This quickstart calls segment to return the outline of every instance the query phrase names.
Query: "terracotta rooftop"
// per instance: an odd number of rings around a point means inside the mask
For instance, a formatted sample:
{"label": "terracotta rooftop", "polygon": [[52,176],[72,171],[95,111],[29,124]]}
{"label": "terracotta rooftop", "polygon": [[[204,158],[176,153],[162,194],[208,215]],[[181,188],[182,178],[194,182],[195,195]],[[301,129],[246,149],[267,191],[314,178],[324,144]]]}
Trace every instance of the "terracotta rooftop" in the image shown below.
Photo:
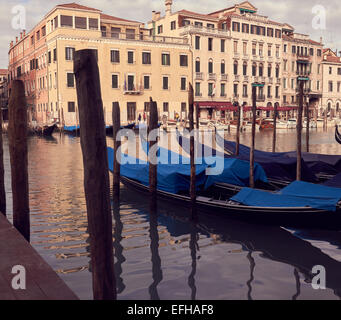
{"label": "terracotta rooftop", "polygon": [[325,61],[335,63],[341,63],[341,61],[340,57],[332,56],[327,55],[326,59],[322,60]]}
{"label": "terracotta rooftop", "polygon": [[180,14],[187,15],[194,15],[199,17],[211,19],[214,18],[218,18],[218,16],[216,15],[203,14],[197,13],[191,11],[185,10],[181,10],[177,12]]}
{"label": "terracotta rooftop", "polygon": [[291,36],[283,35],[283,39],[289,41],[295,41],[303,43],[309,43],[313,45],[323,45],[319,42],[317,42],[313,40],[309,39],[306,40],[302,39],[295,38]]}
{"label": "terracotta rooftop", "polygon": [[56,6],[61,7],[76,9],[87,10],[92,11],[101,12],[101,10],[85,6],[77,4],[78,3],[70,3],[66,4],[61,4]]}
{"label": "terracotta rooftop", "polygon": [[112,20],[117,21],[128,22],[140,24],[141,22],[129,20],[120,18],[113,16],[111,16],[106,14],[102,14],[100,15],[101,19],[106,20]]}

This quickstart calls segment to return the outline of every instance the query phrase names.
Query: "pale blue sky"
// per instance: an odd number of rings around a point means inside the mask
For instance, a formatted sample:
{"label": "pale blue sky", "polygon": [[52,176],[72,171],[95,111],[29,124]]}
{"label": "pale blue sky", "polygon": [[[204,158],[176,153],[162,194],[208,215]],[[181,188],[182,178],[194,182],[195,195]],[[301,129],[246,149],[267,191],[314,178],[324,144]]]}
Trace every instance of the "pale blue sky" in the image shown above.
{"label": "pale blue sky", "polygon": [[[0,5],[1,9],[0,16],[1,21],[0,38],[0,68],[7,68],[8,64],[8,50],[10,41],[15,40],[15,36],[19,35],[20,30],[14,30],[11,25],[13,14],[10,12],[15,5],[23,5],[26,9],[26,29],[29,31],[41,18],[45,14],[57,4],[63,3],[74,2],[103,10],[105,13],[129,19],[137,20],[143,22],[150,20],[152,10],[164,10],[164,0],[81,0],[77,1],[73,0],[12,0],[8,1],[4,0],[0,0]],[[321,0],[317,1],[301,0],[278,0],[274,1],[266,0],[255,0],[250,2],[257,7],[259,14],[268,16],[273,20],[281,22],[286,22],[295,27],[296,32],[308,34],[315,40],[319,40],[322,35],[325,45],[341,51],[341,38],[340,34],[341,24],[341,6],[339,0]],[[231,6],[242,1],[202,0],[173,0],[173,10],[178,10],[185,9],[202,13],[207,13]],[[312,26],[313,17],[312,8],[317,5],[322,5],[326,11],[326,30],[315,30]]]}

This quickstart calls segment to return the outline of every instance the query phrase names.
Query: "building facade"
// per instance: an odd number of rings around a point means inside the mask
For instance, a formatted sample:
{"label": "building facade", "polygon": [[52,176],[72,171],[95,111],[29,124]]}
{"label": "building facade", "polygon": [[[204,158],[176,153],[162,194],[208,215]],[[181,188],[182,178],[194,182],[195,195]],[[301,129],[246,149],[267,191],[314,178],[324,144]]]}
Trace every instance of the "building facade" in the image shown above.
{"label": "building facade", "polygon": [[[322,99],[321,114],[326,110],[328,116],[332,118],[335,117],[340,117],[341,101],[341,58],[337,54],[337,52],[334,52],[330,49],[325,49],[323,52],[322,68],[323,80],[322,89],[323,87]],[[326,108],[322,108],[323,105]]]}
{"label": "building facade", "polygon": [[[298,84],[303,80],[305,97],[312,115],[319,117],[328,104],[321,94],[325,87],[323,53],[322,38],[319,42],[311,40],[307,35],[298,34],[290,24],[277,22],[259,14],[257,8],[247,1],[215,12],[204,14],[183,10],[172,12],[172,0],[165,0],[165,14],[153,11],[151,20],[146,24],[110,16],[98,10],[73,3],[55,6],[27,35],[24,31],[10,46],[9,57],[9,73],[11,79],[18,78],[24,80],[29,108],[33,120],[43,123],[63,117],[66,125],[75,125],[77,121],[77,101],[73,71],[73,58],[75,50],[88,49],[97,50],[104,109],[107,124],[111,123],[112,102],[117,101],[121,102],[122,122],[135,122],[147,109],[150,95],[157,102],[160,118],[171,119],[187,117],[187,93],[189,81],[193,84],[196,103],[200,109],[201,118],[226,119],[228,111],[235,110],[234,104],[244,105],[244,111],[249,111],[252,104],[252,83],[261,83],[265,86],[257,88],[257,110],[264,116],[271,116],[276,105],[281,116],[288,118],[295,115],[298,107]],[[336,107],[336,101],[331,103],[331,108]]]}
{"label": "building facade", "polygon": [[104,14],[99,10],[74,4],[58,5],[46,15],[40,23],[27,34],[22,32],[20,39],[16,38],[16,43],[11,43],[9,55],[9,70],[11,79],[22,79],[25,84],[27,99],[33,119],[42,124],[63,117],[66,126],[77,124],[77,99],[73,69],[74,51],[84,49],[94,49],[97,53],[104,110],[107,125],[112,124],[112,103],[119,100],[121,107],[121,117],[123,124],[135,121],[147,111],[149,98],[152,97],[158,104],[160,118],[174,119],[178,117],[186,117],[188,108],[187,104],[188,96],[188,83],[191,77],[192,61],[189,57],[189,46],[184,38],[151,36],[141,23],[118,18]]}

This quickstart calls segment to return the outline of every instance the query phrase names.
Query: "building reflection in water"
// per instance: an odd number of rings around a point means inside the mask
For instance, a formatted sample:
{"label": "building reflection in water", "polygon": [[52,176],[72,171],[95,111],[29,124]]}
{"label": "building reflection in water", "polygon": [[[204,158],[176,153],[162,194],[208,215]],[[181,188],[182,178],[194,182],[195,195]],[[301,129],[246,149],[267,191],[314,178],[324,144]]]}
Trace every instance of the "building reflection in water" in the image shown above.
{"label": "building reflection in water", "polygon": [[252,283],[254,279],[254,274],[255,266],[256,266],[254,258],[252,256],[252,251],[249,251],[247,255],[247,258],[250,264],[250,277],[248,281],[247,282],[248,291],[247,296],[248,300],[253,300],[252,297]]}

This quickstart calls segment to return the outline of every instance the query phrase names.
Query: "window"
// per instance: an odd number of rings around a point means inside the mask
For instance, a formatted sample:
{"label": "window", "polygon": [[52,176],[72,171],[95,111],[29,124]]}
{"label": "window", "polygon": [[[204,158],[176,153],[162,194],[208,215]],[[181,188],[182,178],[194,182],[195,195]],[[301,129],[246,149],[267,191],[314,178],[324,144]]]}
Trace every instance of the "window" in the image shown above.
{"label": "window", "polygon": [[263,54],[263,44],[259,44],[259,56],[261,56],[262,58]]}
{"label": "window", "polygon": [[284,44],[283,50],[285,54],[286,52],[287,54],[287,44]]}
{"label": "window", "polygon": [[272,46],[270,45],[268,45],[268,56],[271,57],[272,55]]}
{"label": "window", "polygon": [[37,31],[36,34],[37,41],[41,40],[40,39],[40,31]]}
{"label": "window", "polygon": [[120,54],[119,50],[111,50],[111,62],[115,63],[119,63],[120,61]]}
{"label": "window", "polygon": [[182,25],[183,26],[185,26],[190,25],[190,21],[188,20],[183,20]]}
{"label": "window", "polygon": [[238,95],[238,84],[234,84],[233,88],[234,92],[233,90],[234,93],[234,96],[237,97]]}
{"label": "window", "polygon": [[292,48],[292,53],[295,54],[296,52],[296,46],[293,45]]}
{"label": "window", "polygon": [[333,92],[333,82],[331,81],[330,80],[328,84],[329,92]]}
{"label": "window", "polygon": [[68,102],[68,112],[75,112],[75,102]]}
{"label": "window", "polygon": [[121,32],[121,29],[116,27],[111,27],[111,38],[116,38],[118,39]]}
{"label": "window", "polygon": [[223,39],[221,39],[221,52],[225,52],[225,40]]}
{"label": "window", "polygon": [[67,47],[65,49],[65,59],[69,61],[74,59],[74,56],[75,48]]}
{"label": "window", "polygon": [[329,74],[332,75],[332,67],[329,67]]}
{"label": "window", "polygon": [[213,83],[208,83],[208,96],[213,96]]}
{"label": "window", "polygon": [[142,64],[151,64],[151,53],[149,52],[143,52],[142,55]]}
{"label": "window", "polygon": [[244,24],[243,22],[242,27],[242,32],[245,33],[249,33],[249,25],[248,24]]}
{"label": "window", "polygon": [[168,53],[162,53],[162,65],[169,66],[170,64],[170,54]]}
{"label": "window", "polygon": [[128,51],[127,55],[128,53],[128,64],[133,64],[134,62],[134,51]]}
{"label": "window", "polygon": [[317,56],[320,57],[321,57],[322,53],[322,50],[321,49],[317,49]]}
{"label": "window", "polygon": [[46,26],[43,26],[42,29],[42,36],[43,38],[46,34]]}
{"label": "window", "polygon": [[31,45],[35,44],[34,43],[34,36],[31,36]]}
{"label": "window", "polygon": [[126,31],[126,39],[135,39],[135,29],[133,29],[127,28]]}
{"label": "window", "polygon": [[113,74],[112,77],[112,88],[114,89],[118,89],[118,76],[117,74]]}
{"label": "window", "polygon": [[267,97],[269,98],[273,97],[271,95],[271,88],[272,90],[271,86],[268,86],[267,89]]}
{"label": "window", "polygon": [[238,53],[238,41],[234,41],[234,53]]}
{"label": "window", "polygon": [[50,65],[51,61],[51,51],[49,51],[48,54],[48,62]]}
{"label": "window", "polygon": [[244,62],[243,65],[243,75],[246,76],[247,74],[247,62]]}
{"label": "window", "polygon": [[240,32],[240,23],[236,22],[232,22],[232,31]]}
{"label": "window", "polygon": [[314,49],[312,48],[310,48],[309,51],[310,56],[314,56]]}
{"label": "window", "polygon": [[275,37],[277,38],[281,38],[281,30],[277,29],[275,31]]}
{"label": "window", "polygon": [[213,63],[214,62],[210,61],[208,63],[208,73],[211,74],[213,73]]}
{"label": "window", "polygon": [[222,61],[221,64],[221,74],[224,75],[225,73],[225,61]]}
{"label": "window", "polygon": [[279,65],[277,65],[276,68],[276,78],[279,78],[279,74],[280,68],[279,70]]}
{"label": "window", "polygon": [[221,83],[220,88],[220,95],[221,97],[225,97],[226,96],[226,92],[225,87],[226,87],[225,83]]}
{"label": "window", "polygon": [[53,61],[57,61],[57,50],[58,49],[54,48],[53,53]]}
{"label": "window", "polygon": [[169,103],[168,102],[164,102],[163,105],[163,112],[169,112]]}
{"label": "window", "polygon": [[271,77],[272,75],[272,67],[269,63],[268,68],[268,77]]}
{"label": "window", "polygon": [[169,88],[168,80],[169,80],[167,76],[164,76],[163,79],[163,90],[168,90]]}
{"label": "window", "polygon": [[186,113],[187,109],[186,111],[186,102],[182,102],[181,105],[181,112],[182,112]]}
{"label": "window", "polygon": [[274,29],[272,28],[267,28],[267,36],[272,37],[274,36]]}
{"label": "window", "polygon": [[164,33],[163,32],[163,25],[159,25],[158,28],[158,34]]}
{"label": "window", "polygon": [[58,17],[57,15],[54,19],[54,27],[57,28],[58,28]]}
{"label": "window", "polygon": [[71,16],[61,15],[60,18],[61,26],[64,27],[73,27],[73,17]]}
{"label": "window", "polygon": [[243,96],[244,98],[248,97],[248,93],[247,86],[245,83],[243,86]]}
{"label": "window", "polygon": [[171,21],[171,30],[175,30],[176,28],[176,21]]}
{"label": "window", "polygon": [[150,76],[145,75],[144,78],[144,89],[150,89]]}
{"label": "window", "polygon": [[200,60],[196,60],[195,63],[195,72],[199,73],[200,71]]}
{"label": "window", "polygon": [[263,77],[263,64],[260,64],[259,67],[259,76],[262,77]]}
{"label": "window", "polygon": [[201,93],[200,82],[196,82],[195,85],[195,96],[201,96]]}
{"label": "window", "polygon": [[84,17],[75,17],[75,28],[82,29],[87,29],[87,19]]}
{"label": "window", "polygon": [[182,55],[181,53],[180,58],[180,66],[187,67],[188,65],[188,56],[186,55]]}
{"label": "window", "polygon": [[130,121],[135,121],[136,117],[136,102],[128,102],[127,105],[127,120]]}
{"label": "window", "polygon": [[234,73],[234,75],[238,75],[238,63],[236,60],[234,63],[234,69],[233,67]]}
{"label": "window", "polygon": [[74,74],[72,73],[67,73],[67,87],[69,88],[73,88],[74,86]]}
{"label": "window", "polygon": [[135,91],[135,80],[134,82],[135,78],[134,75],[128,75],[128,89],[127,87],[128,91]]}
{"label": "window", "polygon": [[208,38],[208,51],[212,51],[213,49],[213,38]]}
{"label": "window", "polygon": [[195,39],[195,48],[196,50],[200,50],[200,36],[196,36]]}
{"label": "window", "polygon": [[256,43],[252,43],[252,55],[254,55],[255,57],[256,53]]}
{"label": "window", "polygon": [[207,23],[207,28],[212,29],[216,28],[215,27],[215,25],[210,23]]}
{"label": "window", "polygon": [[102,37],[106,37],[107,36],[106,27],[105,26],[101,26],[101,29]]}
{"label": "window", "polygon": [[98,19],[90,18],[89,19],[89,29],[99,30],[98,29]]}
{"label": "window", "polygon": [[243,54],[246,55],[247,55],[247,42],[243,42]]}
{"label": "window", "polygon": [[186,90],[186,84],[187,80],[186,82],[187,79],[184,77],[181,77],[181,90],[184,91]]}
{"label": "window", "polygon": [[276,98],[279,98],[279,86],[276,86],[275,91]]}

